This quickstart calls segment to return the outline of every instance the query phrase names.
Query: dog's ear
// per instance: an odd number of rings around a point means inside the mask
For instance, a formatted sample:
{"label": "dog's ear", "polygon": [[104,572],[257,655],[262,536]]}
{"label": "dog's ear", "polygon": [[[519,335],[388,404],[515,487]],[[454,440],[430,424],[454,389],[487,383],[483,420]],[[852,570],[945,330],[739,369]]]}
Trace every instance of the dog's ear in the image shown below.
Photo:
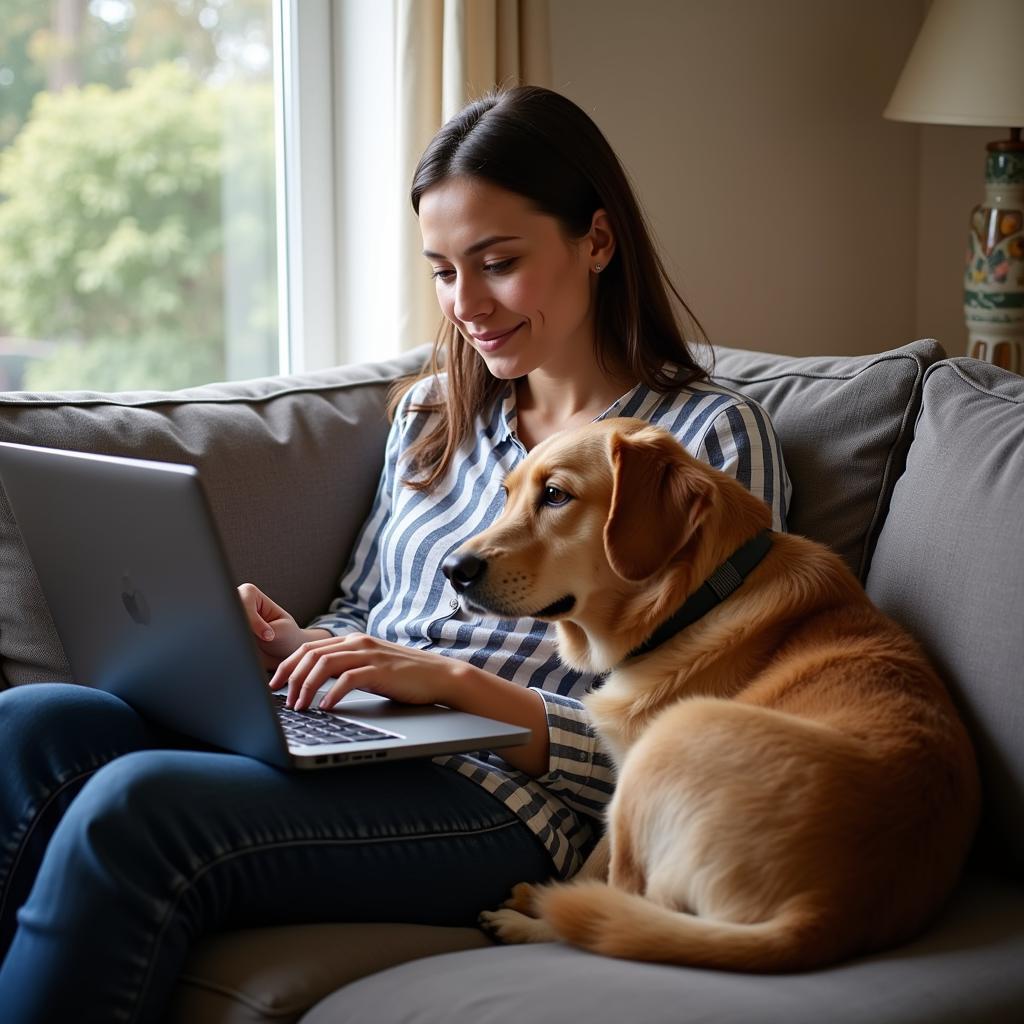
{"label": "dog's ear", "polygon": [[648,427],[631,434],[612,434],[610,441],[610,457],[613,474],[613,490],[610,509],[604,532],[606,555],[613,570],[624,579],[635,581],[645,579],[664,566],[693,536],[711,507],[713,486],[673,437],[662,429]]}

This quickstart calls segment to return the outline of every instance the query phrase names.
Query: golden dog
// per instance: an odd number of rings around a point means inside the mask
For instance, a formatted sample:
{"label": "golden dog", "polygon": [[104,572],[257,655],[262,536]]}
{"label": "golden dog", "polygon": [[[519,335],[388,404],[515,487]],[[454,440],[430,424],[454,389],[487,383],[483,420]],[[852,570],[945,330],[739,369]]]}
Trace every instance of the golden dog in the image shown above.
{"label": "golden dog", "polygon": [[[669,433],[638,420],[612,419],[557,435],[538,445],[506,481],[508,503],[498,522],[451,555],[444,569],[472,606],[507,617],[533,616],[556,621],[561,659],[581,671],[611,674],[584,702],[616,767],[617,783],[604,836],[574,882],[517,887],[506,907],[482,916],[485,927],[507,942],[540,941],[556,937],[609,956],[757,972],[807,970],[909,940],[930,922],[957,881],[979,817],[979,785],[972,745],[941,682],[910,635],[874,607],[842,561],[823,546],[798,536],[768,534],[770,510],[732,478],[692,458]],[[690,625],[649,649],[643,643],[706,582],[731,578],[736,589]],[[745,577],[722,565],[749,542],[769,549]]]}

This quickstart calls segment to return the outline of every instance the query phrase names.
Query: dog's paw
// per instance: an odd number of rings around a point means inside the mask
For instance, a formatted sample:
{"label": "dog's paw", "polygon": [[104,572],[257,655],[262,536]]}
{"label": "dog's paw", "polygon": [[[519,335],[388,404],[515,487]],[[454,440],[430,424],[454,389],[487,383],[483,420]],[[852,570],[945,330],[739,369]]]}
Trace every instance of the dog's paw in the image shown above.
{"label": "dog's paw", "polygon": [[482,912],[478,919],[480,927],[492,938],[503,943],[510,944],[553,941],[556,937],[554,933],[544,921],[523,914],[506,906],[499,910]]}
{"label": "dog's paw", "polygon": [[539,887],[531,883],[523,882],[516,885],[512,888],[509,899],[502,904],[502,908],[512,910],[528,917],[534,918],[538,916],[535,907],[535,898]]}

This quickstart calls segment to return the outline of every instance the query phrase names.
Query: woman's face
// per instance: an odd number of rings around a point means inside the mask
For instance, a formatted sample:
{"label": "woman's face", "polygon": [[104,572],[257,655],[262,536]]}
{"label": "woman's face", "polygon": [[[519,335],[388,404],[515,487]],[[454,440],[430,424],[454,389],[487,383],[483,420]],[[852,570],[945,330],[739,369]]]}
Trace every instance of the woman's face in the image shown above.
{"label": "woman's face", "polygon": [[[493,376],[511,380],[543,367],[556,374],[571,373],[580,360],[593,361],[594,341],[593,308],[595,264],[609,260],[600,249],[602,227],[578,240],[567,239],[558,220],[535,209],[525,198],[478,179],[458,177],[445,180],[422,194],[418,213],[425,254],[432,268],[438,302],[445,316],[480,354]],[[594,218],[605,222],[602,210]]]}

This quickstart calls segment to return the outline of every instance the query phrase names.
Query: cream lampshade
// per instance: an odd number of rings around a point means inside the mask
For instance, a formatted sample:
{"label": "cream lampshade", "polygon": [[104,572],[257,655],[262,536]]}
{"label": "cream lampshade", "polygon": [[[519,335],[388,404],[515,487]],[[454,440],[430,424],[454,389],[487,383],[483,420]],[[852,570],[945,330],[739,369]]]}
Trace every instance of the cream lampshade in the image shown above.
{"label": "cream lampshade", "polygon": [[985,197],[973,210],[963,289],[969,354],[1024,373],[1024,143],[1020,140],[1024,118],[1024,0],[934,0],[883,116],[889,119],[925,123],[1008,128],[1009,138],[987,145]]}

